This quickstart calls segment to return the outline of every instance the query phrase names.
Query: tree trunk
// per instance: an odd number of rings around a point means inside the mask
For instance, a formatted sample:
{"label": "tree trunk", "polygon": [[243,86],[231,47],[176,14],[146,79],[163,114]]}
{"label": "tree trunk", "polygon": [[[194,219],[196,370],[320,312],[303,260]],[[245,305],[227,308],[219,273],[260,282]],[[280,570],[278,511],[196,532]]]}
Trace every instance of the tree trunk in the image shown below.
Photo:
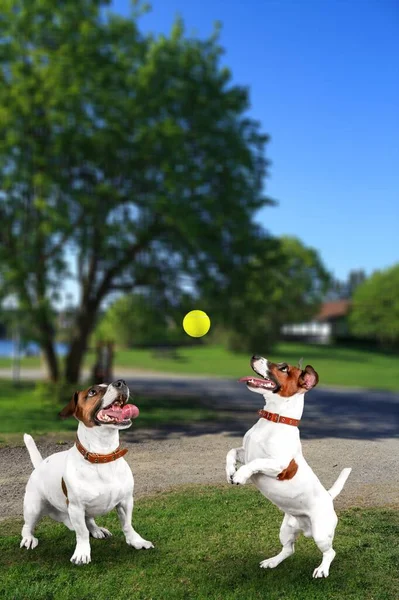
{"label": "tree trunk", "polygon": [[82,309],[77,317],[76,327],[77,333],[72,339],[65,363],[65,380],[69,383],[78,383],[80,377],[82,364],[87,348],[87,343],[96,321],[98,305],[97,302],[90,304]]}
{"label": "tree trunk", "polygon": [[58,382],[60,373],[59,370],[58,358],[52,340],[46,340],[41,346],[44,356],[47,367],[49,377],[52,382]]}
{"label": "tree trunk", "polygon": [[69,383],[78,383],[80,378],[82,362],[85,354],[86,350],[88,334],[84,336],[80,335],[78,338],[74,338],[70,346],[70,348],[66,358],[65,369],[65,380]]}

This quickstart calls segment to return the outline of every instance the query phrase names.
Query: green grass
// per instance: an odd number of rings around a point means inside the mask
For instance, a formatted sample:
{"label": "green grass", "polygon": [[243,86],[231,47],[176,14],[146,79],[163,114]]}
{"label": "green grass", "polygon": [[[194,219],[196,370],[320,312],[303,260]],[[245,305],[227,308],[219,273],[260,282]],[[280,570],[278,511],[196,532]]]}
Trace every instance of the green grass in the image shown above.
{"label": "green grass", "polygon": [[[25,357],[20,360],[20,368],[39,368],[42,363],[40,356],[34,356],[32,357]],[[0,368],[5,369],[11,369],[12,365],[12,359],[5,357],[0,357]]]}
{"label": "green grass", "polygon": [[[312,345],[289,342],[279,344],[267,358],[274,361],[285,361],[296,365],[300,357],[304,357],[304,364],[312,364],[319,374],[321,385],[355,387],[399,391],[399,356],[371,350],[363,350],[350,347]],[[117,350],[115,356],[115,368],[121,372],[125,369],[149,370],[168,373],[202,375],[212,375],[237,378],[252,373],[249,366],[250,354],[242,353],[233,353],[220,346],[200,345],[178,349],[176,357],[160,354],[148,349]],[[34,368],[40,364],[39,358],[28,358],[23,360],[22,366]],[[94,362],[94,354],[90,352],[86,355],[85,366],[91,368]],[[0,359],[0,367],[11,366],[9,359]]]}
{"label": "green grass", "polygon": [[[288,362],[295,365],[304,356],[304,365],[312,364],[320,376],[320,385],[345,386],[393,390],[399,390],[399,356],[383,354],[379,352],[334,346],[332,347],[285,342],[278,345],[273,353],[267,356],[270,360]],[[201,375],[205,374],[237,378],[252,373],[249,365],[250,355],[232,353],[220,346],[205,346],[181,348],[178,352],[178,359],[157,357],[154,361],[154,352],[150,350],[120,350],[116,353],[115,364],[119,367],[156,370],[162,372],[181,373]]]}
{"label": "green grass", "polygon": [[399,513],[392,510],[352,509],[341,513],[334,545],[337,555],[332,564],[329,579],[312,580],[313,569],[320,563],[321,555],[313,541],[302,537],[296,543],[296,553],[274,570],[261,570],[258,562],[280,551],[278,536],[282,515],[253,488],[232,488],[227,486],[221,488],[194,486],[136,501],[134,522],[139,534],[155,543],[155,550],[136,551],[126,545],[114,514],[98,519],[98,524],[108,527],[115,535],[109,540],[91,540],[93,563],[78,568],[69,562],[74,549],[74,534],[64,527],[48,520],[39,524],[36,531],[40,545],[33,551],[19,548],[21,522],[13,521],[0,525],[0,596],[3,600],[131,600],[196,599],[219,600],[397,600],[399,585]]}
{"label": "green grass", "polygon": [[[63,405],[47,398],[35,389],[35,385],[30,382],[23,382],[16,388],[9,380],[0,380],[0,411],[2,416],[0,420],[0,444],[12,440],[16,437],[11,435],[26,432],[39,435],[51,432],[76,432],[77,423],[74,418],[62,420],[57,416]],[[135,397],[134,401],[140,409],[140,416],[134,423],[132,428],[147,428],[188,423],[211,421],[218,419],[219,415],[216,411],[203,407],[194,398],[165,398]]]}

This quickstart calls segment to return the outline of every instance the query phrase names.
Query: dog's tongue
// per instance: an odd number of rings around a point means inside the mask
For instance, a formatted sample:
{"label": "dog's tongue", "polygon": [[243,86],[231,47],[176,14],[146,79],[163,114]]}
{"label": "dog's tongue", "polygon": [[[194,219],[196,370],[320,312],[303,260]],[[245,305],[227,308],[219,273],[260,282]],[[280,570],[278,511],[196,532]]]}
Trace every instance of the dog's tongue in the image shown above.
{"label": "dog's tongue", "polygon": [[111,417],[120,421],[137,418],[139,414],[139,410],[138,407],[132,404],[126,404],[121,408],[118,406],[113,406],[108,409],[104,409],[103,412],[110,417]]}
{"label": "dog's tongue", "polygon": [[139,415],[139,411],[138,407],[132,404],[127,404],[123,406],[122,411],[122,420],[130,419],[134,419],[138,417]]}

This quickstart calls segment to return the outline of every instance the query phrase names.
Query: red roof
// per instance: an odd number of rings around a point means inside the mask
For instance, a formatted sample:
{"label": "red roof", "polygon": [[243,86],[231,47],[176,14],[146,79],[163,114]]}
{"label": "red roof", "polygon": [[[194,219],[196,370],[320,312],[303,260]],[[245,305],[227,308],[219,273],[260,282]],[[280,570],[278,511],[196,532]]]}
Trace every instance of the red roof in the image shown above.
{"label": "red roof", "polygon": [[334,318],[345,316],[348,314],[351,304],[351,300],[339,300],[337,301],[327,302],[322,305],[318,314],[315,318],[318,321],[324,321],[329,319]]}

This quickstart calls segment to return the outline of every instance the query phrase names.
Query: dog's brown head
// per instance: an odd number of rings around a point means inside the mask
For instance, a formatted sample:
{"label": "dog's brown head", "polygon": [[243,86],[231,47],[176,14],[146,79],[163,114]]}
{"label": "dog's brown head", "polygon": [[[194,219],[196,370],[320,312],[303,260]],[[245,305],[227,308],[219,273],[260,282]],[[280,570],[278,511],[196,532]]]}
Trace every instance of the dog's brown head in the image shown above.
{"label": "dog's brown head", "polygon": [[253,356],[250,363],[252,368],[262,379],[250,377],[244,377],[239,380],[245,382],[250,390],[263,395],[276,394],[282,397],[290,397],[298,393],[304,393],[316,386],[319,380],[318,374],[311,365],[307,365],[304,369],[290,365],[287,363],[273,363],[262,357],[258,356]]}
{"label": "dog's brown head", "polygon": [[62,418],[73,416],[87,427],[102,426],[109,426],[124,429],[131,426],[131,419],[136,418],[139,414],[139,410],[135,405],[127,404],[129,397],[129,389],[123,380],[119,380],[109,384],[101,384],[92,386],[80,392],[76,391],[73,395],[70,401],[58,415]]}

